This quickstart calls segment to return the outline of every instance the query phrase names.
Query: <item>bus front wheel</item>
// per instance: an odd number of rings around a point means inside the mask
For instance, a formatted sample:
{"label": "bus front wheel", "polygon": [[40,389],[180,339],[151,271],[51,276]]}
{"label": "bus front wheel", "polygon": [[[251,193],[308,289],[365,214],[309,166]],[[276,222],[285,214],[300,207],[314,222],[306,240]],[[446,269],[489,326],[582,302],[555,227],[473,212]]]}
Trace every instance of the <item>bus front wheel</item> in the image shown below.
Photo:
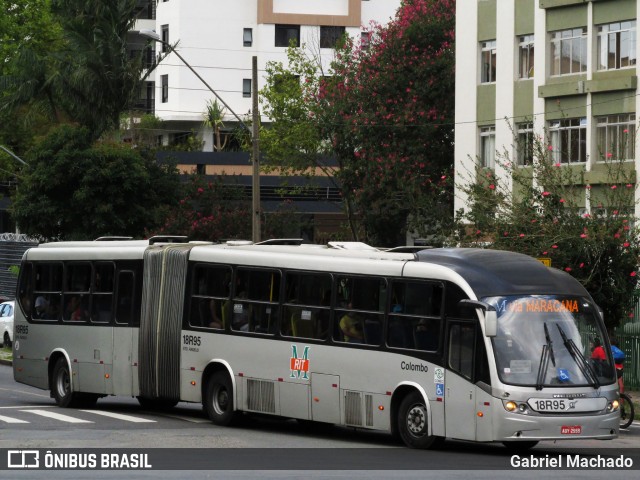
{"label": "bus front wheel", "polygon": [[424,399],[419,392],[413,391],[404,397],[398,409],[397,426],[398,434],[405,445],[411,448],[427,449],[434,445],[437,438],[428,434],[428,414]]}
{"label": "bus front wheel", "polygon": [[51,381],[51,388],[52,394],[58,406],[65,408],[74,406],[79,397],[77,393],[72,392],[71,387],[71,378],[69,368],[65,358],[60,357],[56,362],[53,369]]}
{"label": "bus front wheel", "polygon": [[210,378],[205,389],[204,407],[208,416],[216,425],[225,426],[230,425],[233,421],[235,417],[235,413],[233,409],[233,388],[229,376],[223,372],[216,372]]}

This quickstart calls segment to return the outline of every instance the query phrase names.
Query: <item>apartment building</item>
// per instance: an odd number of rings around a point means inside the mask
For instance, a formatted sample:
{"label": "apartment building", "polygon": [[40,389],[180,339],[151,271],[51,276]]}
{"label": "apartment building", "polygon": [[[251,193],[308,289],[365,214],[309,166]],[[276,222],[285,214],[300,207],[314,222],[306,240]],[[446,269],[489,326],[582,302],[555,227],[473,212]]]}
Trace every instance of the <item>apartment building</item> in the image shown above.
{"label": "apartment building", "polygon": [[[173,45],[184,58],[241,118],[251,115],[252,57],[256,55],[258,62],[258,89],[264,86],[265,64],[272,61],[286,62],[286,50],[291,39],[314,54],[320,54],[325,62],[330,61],[336,40],[345,33],[355,39],[361,39],[371,22],[384,24],[393,18],[401,0],[160,0],[150,2],[142,1],[136,30],[153,30],[165,41]],[[151,111],[165,122],[161,142],[169,144],[195,130],[204,144],[203,151],[214,151],[212,129],[203,126],[207,102],[214,99],[213,94],[173,52],[169,54],[158,66],[141,93],[139,105],[144,110]],[[144,49],[148,40],[141,36],[131,35],[131,43],[134,50]],[[232,112],[226,111],[224,123],[230,128],[237,121]],[[155,49],[166,51],[168,47],[158,42]]]}
{"label": "apartment building", "polygon": [[[496,160],[496,151],[505,151],[511,160],[524,168],[534,162],[530,146],[534,135],[541,135],[559,167],[585,170],[584,178],[594,192],[603,187],[607,156],[624,159],[630,169],[639,170],[638,158],[637,113],[640,106],[637,53],[640,47],[637,31],[637,20],[640,3],[636,0],[457,0],[456,25],[456,93],[455,166],[458,183],[472,180],[476,165],[495,170],[497,176],[508,179],[505,171]],[[456,187],[455,211],[466,206],[465,193]],[[595,196],[586,189],[581,207],[588,212],[592,207],[589,198]]]}

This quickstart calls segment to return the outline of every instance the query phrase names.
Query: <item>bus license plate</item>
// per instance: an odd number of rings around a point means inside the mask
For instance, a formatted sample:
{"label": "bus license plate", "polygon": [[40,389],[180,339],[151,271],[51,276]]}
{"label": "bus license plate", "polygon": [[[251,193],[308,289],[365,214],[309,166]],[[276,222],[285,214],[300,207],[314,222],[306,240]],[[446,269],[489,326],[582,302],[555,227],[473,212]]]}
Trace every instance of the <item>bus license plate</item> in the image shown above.
{"label": "bus license plate", "polygon": [[569,407],[569,401],[566,399],[530,399],[528,403],[535,411],[542,412],[558,412],[567,410]]}
{"label": "bus license plate", "polygon": [[576,435],[581,434],[581,427],[580,425],[577,425],[573,426],[561,426],[561,434],[566,435]]}

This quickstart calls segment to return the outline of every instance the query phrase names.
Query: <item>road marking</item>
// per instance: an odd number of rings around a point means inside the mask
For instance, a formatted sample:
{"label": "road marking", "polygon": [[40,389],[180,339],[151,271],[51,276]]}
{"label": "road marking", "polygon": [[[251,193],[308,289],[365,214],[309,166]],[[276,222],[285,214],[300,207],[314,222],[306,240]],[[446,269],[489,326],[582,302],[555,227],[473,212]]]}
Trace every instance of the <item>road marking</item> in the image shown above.
{"label": "road marking", "polygon": [[136,423],[156,423],[156,420],[147,419],[126,415],[116,413],[107,411],[95,410],[81,410],[79,411],[95,414],[113,418],[125,421]]}
{"label": "road marking", "polygon": [[50,395],[35,393],[28,391],[24,390],[14,389],[0,388],[1,391],[5,391],[10,392],[25,394],[46,398],[50,398]]}
{"label": "road marking", "polygon": [[95,423],[90,421],[89,421],[49,411],[41,410],[20,410],[23,412],[31,413],[42,416],[69,423]]}
{"label": "road marking", "polygon": [[21,424],[28,423],[30,422],[26,421],[10,417],[8,417],[0,415],[0,421],[7,423],[14,424]]}
{"label": "road marking", "polygon": [[22,406],[8,406],[0,407],[0,409],[16,409],[35,408],[55,408],[58,406],[54,405],[33,405],[29,406],[25,405],[20,405]]}

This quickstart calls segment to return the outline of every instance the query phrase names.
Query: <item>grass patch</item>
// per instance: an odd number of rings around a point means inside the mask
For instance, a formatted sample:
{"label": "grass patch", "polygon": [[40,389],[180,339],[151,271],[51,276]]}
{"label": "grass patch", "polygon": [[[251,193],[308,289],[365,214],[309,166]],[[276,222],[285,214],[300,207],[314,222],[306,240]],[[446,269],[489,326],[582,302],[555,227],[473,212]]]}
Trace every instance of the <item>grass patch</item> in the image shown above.
{"label": "grass patch", "polygon": [[2,347],[4,348],[0,348],[0,359],[3,360],[7,360],[11,361],[12,359],[12,349],[9,347]]}

